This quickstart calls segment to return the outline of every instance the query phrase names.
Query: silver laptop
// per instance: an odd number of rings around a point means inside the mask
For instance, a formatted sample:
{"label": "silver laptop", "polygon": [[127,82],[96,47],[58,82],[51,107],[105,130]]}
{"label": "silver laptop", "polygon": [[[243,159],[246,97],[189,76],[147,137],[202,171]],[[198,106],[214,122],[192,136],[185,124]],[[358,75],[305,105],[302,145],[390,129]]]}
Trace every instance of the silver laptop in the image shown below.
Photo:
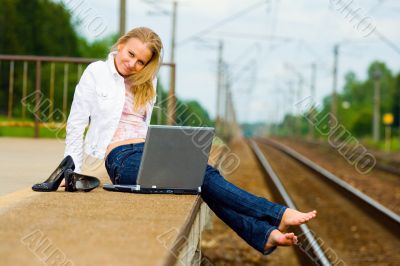
{"label": "silver laptop", "polygon": [[139,193],[184,194],[196,194],[200,193],[214,134],[214,128],[208,127],[166,126],[162,125],[150,125],[147,134],[146,141],[137,179],[137,185],[118,185],[106,184],[102,187],[106,190]]}

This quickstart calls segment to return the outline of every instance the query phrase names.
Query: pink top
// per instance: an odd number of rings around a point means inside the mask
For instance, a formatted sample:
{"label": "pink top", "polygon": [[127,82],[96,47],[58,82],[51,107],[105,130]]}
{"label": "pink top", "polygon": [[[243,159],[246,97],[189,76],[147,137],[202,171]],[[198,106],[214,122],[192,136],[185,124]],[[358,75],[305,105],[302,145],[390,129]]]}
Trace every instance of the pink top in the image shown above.
{"label": "pink top", "polygon": [[145,139],[150,121],[152,110],[154,104],[153,102],[145,104],[145,107],[141,107],[137,112],[134,111],[133,104],[134,96],[129,89],[129,85],[127,81],[125,81],[125,101],[120,120],[111,142],[112,143],[129,139],[137,138],[141,138]]}

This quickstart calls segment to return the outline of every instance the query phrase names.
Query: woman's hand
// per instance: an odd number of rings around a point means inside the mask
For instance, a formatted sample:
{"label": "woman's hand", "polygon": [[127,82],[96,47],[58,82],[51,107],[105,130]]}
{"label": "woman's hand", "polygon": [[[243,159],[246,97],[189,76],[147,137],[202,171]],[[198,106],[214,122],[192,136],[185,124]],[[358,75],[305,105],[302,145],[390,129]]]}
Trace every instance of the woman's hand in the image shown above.
{"label": "woman's hand", "polygon": [[60,187],[65,187],[65,179],[63,179],[60,184]]}

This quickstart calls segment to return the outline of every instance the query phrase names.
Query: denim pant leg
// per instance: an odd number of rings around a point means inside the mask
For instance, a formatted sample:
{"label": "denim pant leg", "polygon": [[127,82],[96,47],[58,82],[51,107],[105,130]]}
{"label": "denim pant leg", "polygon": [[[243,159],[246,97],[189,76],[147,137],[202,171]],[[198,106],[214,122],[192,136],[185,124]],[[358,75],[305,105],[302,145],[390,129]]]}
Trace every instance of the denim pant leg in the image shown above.
{"label": "denim pant leg", "polygon": [[119,171],[119,177],[118,184],[125,185],[136,185],[140,165],[143,152],[143,151],[134,150],[127,154],[126,153],[126,157],[122,160]]}
{"label": "denim pant leg", "polygon": [[113,184],[136,185],[136,181],[137,177],[143,152],[143,144],[129,144],[120,146],[112,150],[105,160],[106,169],[108,173]]}
{"label": "denim pant leg", "polygon": [[232,210],[238,213],[258,219],[268,221],[269,225],[278,226],[287,207],[269,201],[264,198],[253,195],[237,187],[224,179],[220,174],[218,170],[208,165],[207,165],[201,193],[204,198],[210,199],[218,205]]}
{"label": "denim pant leg", "polygon": [[120,171],[120,167],[121,161],[125,153],[131,152],[130,151],[130,147],[128,146],[120,146],[118,147],[113,149],[107,157],[106,156],[105,163],[105,167],[111,180],[113,184],[117,184],[115,179],[119,180]]}
{"label": "denim pant leg", "polygon": [[253,217],[242,214],[235,211],[216,202],[214,198],[210,197],[210,195],[201,193],[203,199],[214,213],[251,246],[257,250],[265,255],[267,255],[274,251],[276,247],[269,248],[268,250],[265,250],[265,245],[270,235],[273,230],[277,229],[277,226],[272,226],[265,221],[259,220]]}

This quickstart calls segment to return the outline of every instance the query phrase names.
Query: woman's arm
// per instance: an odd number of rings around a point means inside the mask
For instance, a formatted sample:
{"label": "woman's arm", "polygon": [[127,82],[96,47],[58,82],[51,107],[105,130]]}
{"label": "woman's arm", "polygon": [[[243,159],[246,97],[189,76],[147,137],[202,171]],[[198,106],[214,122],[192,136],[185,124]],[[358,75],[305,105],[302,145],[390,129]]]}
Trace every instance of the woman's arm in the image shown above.
{"label": "woman's arm", "polygon": [[75,90],[73,101],[67,123],[66,132],[66,146],[64,156],[70,155],[73,158],[75,166],[75,172],[80,173],[83,159],[83,138],[85,129],[88,124],[91,112],[95,94],[95,84],[93,75],[90,70],[90,64],[84,72]]}

